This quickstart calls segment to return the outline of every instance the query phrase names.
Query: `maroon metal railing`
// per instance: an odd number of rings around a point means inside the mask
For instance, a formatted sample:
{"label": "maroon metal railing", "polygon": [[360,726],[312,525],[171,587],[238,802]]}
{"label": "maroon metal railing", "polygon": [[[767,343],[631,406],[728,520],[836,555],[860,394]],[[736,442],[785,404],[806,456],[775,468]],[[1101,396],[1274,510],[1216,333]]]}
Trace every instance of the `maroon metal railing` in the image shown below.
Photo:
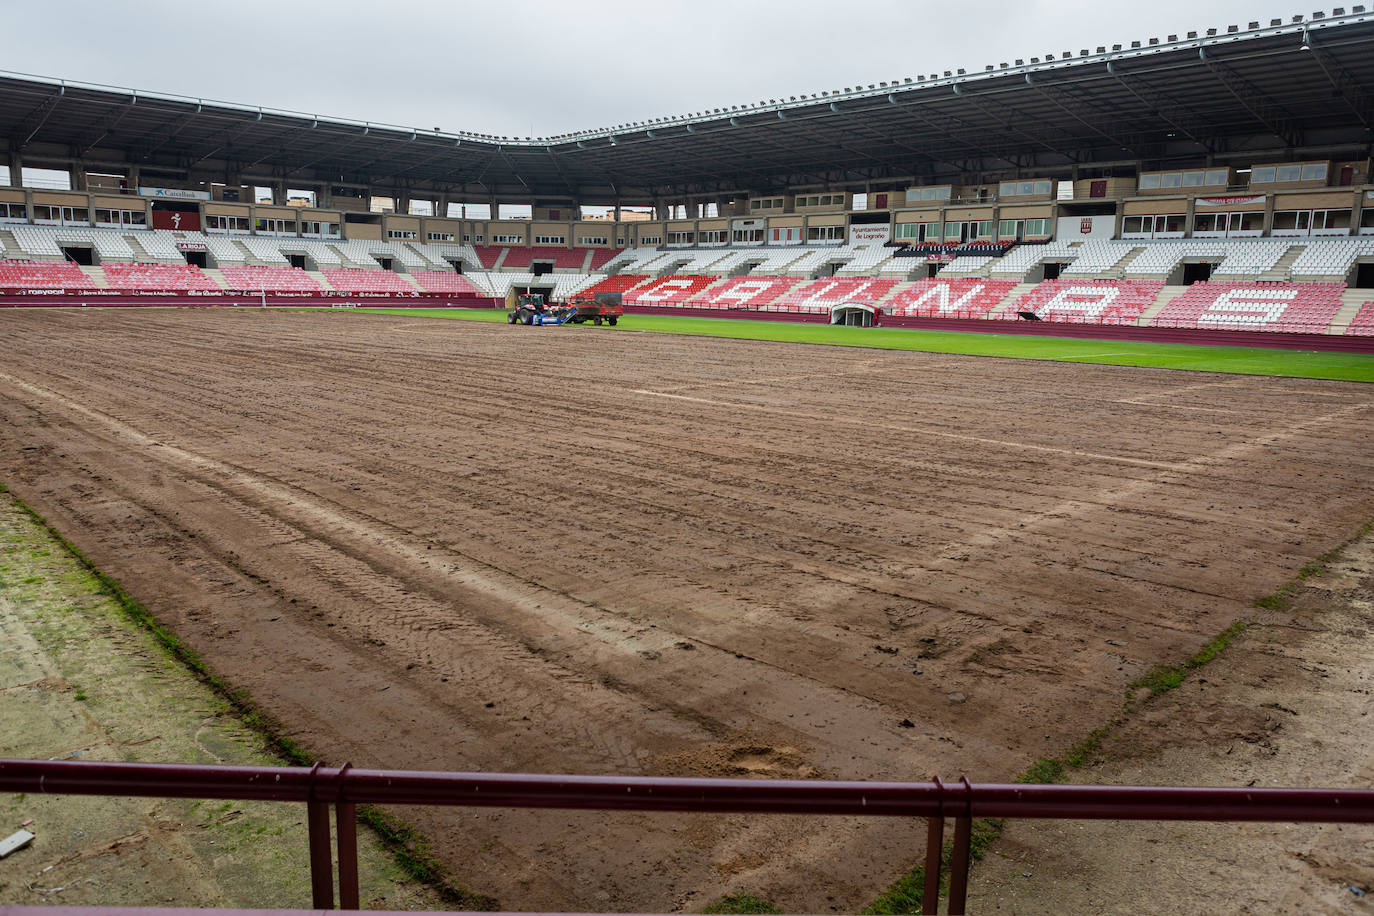
{"label": "maroon metal railing", "polygon": [[329,806],[336,808],[339,902],[344,909],[358,909],[356,806],[361,803],[484,807],[919,817],[928,819],[924,912],[934,913],[938,904],[945,818],[955,819],[947,912],[964,913],[973,817],[999,818],[1374,823],[1374,789],[1215,788],[944,783],[938,779],[921,783],[619,777],[363,770],[350,767],[229,767],[77,761],[0,760],[0,792],[304,802],[307,806],[313,906],[320,910],[334,907],[334,871],[330,847]]}

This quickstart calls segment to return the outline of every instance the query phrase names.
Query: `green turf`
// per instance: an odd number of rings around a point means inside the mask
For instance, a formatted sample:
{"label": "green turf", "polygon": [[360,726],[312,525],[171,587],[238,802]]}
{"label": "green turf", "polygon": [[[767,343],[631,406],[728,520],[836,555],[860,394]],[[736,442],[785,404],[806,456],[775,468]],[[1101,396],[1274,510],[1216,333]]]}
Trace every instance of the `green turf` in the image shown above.
{"label": "green turf", "polygon": [[[586,326],[520,329],[532,333],[623,333],[648,332],[957,354],[1206,371],[1240,374],[1374,382],[1374,354],[1071,338],[1042,337],[1025,335],[887,328],[857,328],[795,322],[629,314],[616,328]],[[358,309],[338,310],[347,314],[363,313],[504,322],[507,313],[493,309]]]}

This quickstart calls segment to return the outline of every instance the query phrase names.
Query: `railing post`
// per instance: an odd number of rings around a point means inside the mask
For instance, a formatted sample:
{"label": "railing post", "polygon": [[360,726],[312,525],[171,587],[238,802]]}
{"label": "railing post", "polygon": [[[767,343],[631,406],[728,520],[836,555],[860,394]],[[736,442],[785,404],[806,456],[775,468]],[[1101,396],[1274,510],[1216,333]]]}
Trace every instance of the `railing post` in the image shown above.
{"label": "railing post", "polygon": [[330,844],[329,804],[325,802],[313,800],[307,801],[309,850],[312,896],[312,908],[317,909],[334,909],[333,886],[333,873]]}
{"label": "railing post", "polygon": [[970,860],[971,830],[971,817],[966,814],[956,818],[952,859],[951,863],[948,912],[952,916],[962,916],[965,912]]}
{"label": "railing post", "polygon": [[971,856],[972,787],[966,776],[961,778],[963,793],[963,803],[961,812],[956,818],[951,864],[948,911],[951,916],[962,916],[965,912],[968,880]]}
{"label": "railing post", "polygon": [[356,804],[339,802],[335,807],[337,837],[338,869],[340,908],[346,910],[360,910],[357,846]]}
{"label": "railing post", "polygon": [[344,801],[345,782],[352,763],[345,762],[335,775],[335,788],[334,793],[339,895],[341,910],[359,910],[359,895],[356,804]]}
{"label": "railing post", "polygon": [[935,777],[934,782],[937,787],[937,812],[927,819],[928,832],[927,836],[926,855],[921,912],[925,914],[934,914],[938,912],[939,893],[942,867],[944,817],[943,816],[943,798],[944,788],[939,778]]}

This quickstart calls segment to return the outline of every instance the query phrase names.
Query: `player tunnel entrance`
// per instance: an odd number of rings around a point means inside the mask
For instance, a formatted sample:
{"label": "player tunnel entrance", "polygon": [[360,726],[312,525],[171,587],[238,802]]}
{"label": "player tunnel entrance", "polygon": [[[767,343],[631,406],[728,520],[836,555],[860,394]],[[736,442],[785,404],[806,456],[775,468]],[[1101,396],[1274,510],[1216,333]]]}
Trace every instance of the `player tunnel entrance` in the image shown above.
{"label": "player tunnel entrance", "polygon": [[877,322],[876,317],[878,313],[873,306],[860,303],[843,303],[832,307],[831,312],[830,324],[859,327],[874,327]]}

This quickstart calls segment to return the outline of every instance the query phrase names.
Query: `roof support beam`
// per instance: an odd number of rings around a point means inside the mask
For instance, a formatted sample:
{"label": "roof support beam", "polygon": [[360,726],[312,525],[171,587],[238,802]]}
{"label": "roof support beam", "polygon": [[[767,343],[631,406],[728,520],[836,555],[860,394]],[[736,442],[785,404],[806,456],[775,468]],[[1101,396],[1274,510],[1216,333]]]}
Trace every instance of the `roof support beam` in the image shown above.
{"label": "roof support beam", "polygon": [[258,121],[248,121],[226,136],[220,137],[216,146],[198,154],[193,151],[190,155],[190,166],[205,160],[221,152],[232,149],[234,142],[256,126]]}
{"label": "roof support beam", "polygon": [[[298,129],[287,128],[287,129],[265,141],[271,149],[267,153],[248,163],[247,167],[251,168],[264,162],[283,152],[292,148],[307,138],[309,134]],[[282,140],[287,137],[292,137],[288,140]]]}
{"label": "roof support beam", "polygon": [[1307,40],[1308,54],[1321,70],[1335,92],[1337,92],[1366,130],[1374,129],[1374,104],[1357,79],[1336,59],[1324,49],[1309,35]]}
{"label": "roof support beam", "polygon": [[1177,132],[1210,151],[1215,149],[1214,141],[1202,138],[1203,130],[1187,126],[1199,122],[1198,118],[1190,113],[1185,107],[1163,92],[1144,84],[1140,77],[1119,67],[1114,62],[1108,61],[1107,70],[1128,93]]}
{"label": "roof support beam", "polygon": [[24,149],[39,131],[56,109],[65,94],[65,86],[60,86],[57,90],[28,112],[11,133],[11,148],[16,151]]}
{"label": "roof support beam", "polygon": [[126,105],[114,111],[102,122],[76,144],[77,158],[82,158],[97,144],[111,133],[124,118],[136,108],[136,97],[133,97]]}
{"label": "roof support beam", "polygon": [[980,94],[963,93],[959,96],[1000,124],[1003,130],[1018,135],[1035,146],[1039,146],[1071,162],[1080,162],[1080,157],[1057,146],[1047,138],[1033,134],[1019,125],[1036,121],[1018,110],[1002,103],[996,103]]}
{"label": "roof support beam", "polygon": [[155,142],[133,149],[130,154],[131,160],[140,162],[145,161],[157,151],[173,140],[196,121],[199,115],[199,109],[185,114],[173,129],[168,130],[171,121],[159,126]]}
{"label": "roof support beam", "polygon": [[1074,96],[1065,90],[1044,83],[1039,80],[1033,80],[1030,74],[1025,74],[1025,82],[1044,98],[1048,100],[1072,119],[1085,127],[1091,132],[1107,140],[1117,147],[1139,158],[1139,152],[1128,139],[1109,133],[1081,115],[1080,110],[1095,118],[1102,123],[1111,123],[1111,116],[1093,111],[1090,104]]}
{"label": "roof support beam", "polygon": [[1253,84],[1239,75],[1221,59],[1209,54],[1206,48],[1198,48],[1198,56],[1243,108],[1291,147],[1300,145],[1299,133],[1291,116]]}

